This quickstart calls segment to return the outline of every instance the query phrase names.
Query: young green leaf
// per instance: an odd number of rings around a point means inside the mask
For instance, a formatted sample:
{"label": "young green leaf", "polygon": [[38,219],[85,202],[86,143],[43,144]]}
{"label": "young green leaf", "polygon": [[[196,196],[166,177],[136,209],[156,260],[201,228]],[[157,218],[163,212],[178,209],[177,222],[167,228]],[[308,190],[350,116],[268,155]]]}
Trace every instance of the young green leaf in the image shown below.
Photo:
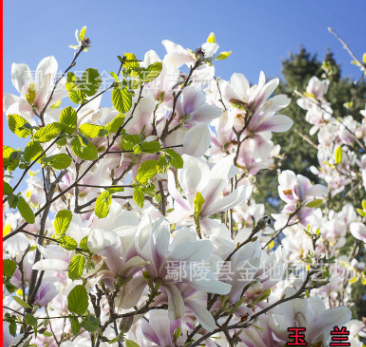
{"label": "young green leaf", "polygon": [[49,164],[52,168],[56,170],[60,170],[68,168],[71,164],[71,160],[72,161],[71,157],[64,153],[60,153],[52,156],[50,161]]}
{"label": "young green leaf", "polygon": [[21,156],[20,152],[15,150],[11,147],[7,146],[3,146],[3,168],[9,171],[14,171],[18,166]]}
{"label": "young green leaf", "polygon": [[108,130],[106,130],[103,126],[85,123],[79,127],[79,132],[85,136],[91,138],[101,137],[107,134],[108,134]]}
{"label": "young green leaf", "polygon": [[145,142],[141,143],[141,151],[147,153],[151,153],[151,154],[159,152],[161,150],[161,146],[159,142],[157,141],[151,141],[149,142]]}
{"label": "young green leaf", "polygon": [[76,285],[70,292],[68,296],[68,309],[69,311],[78,315],[83,315],[86,311],[88,307],[88,295],[86,290],[84,286],[82,285]]}
{"label": "young green leaf", "polygon": [[118,114],[112,121],[105,126],[105,128],[109,133],[113,133],[118,131],[118,130],[124,123],[125,115],[123,114]]}
{"label": "young green leaf", "polygon": [[82,82],[79,87],[79,89],[83,91],[86,95],[90,97],[96,94],[100,87],[101,83],[101,77],[98,71],[98,70],[92,68],[88,68],[83,74],[81,82]]}
{"label": "young green leaf", "polygon": [[136,135],[123,135],[122,138],[121,144],[120,146],[122,150],[133,150],[134,146],[139,143],[141,142],[141,138],[139,135],[135,134]]}
{"label": "young green leaf", "polygon": [[15,114],[13,115],[9,115],[8,118],[8,125],[11,131],[21,138],[25,138],[29,136],[31,134],[31,130],[23,126],[26,124],[30,126],[26,119],[25,119],[21,116]]}
{"label": "young green leaf", "polygon": [[158,173],[167,173],[169,168],[169,162],[165,154],[163,154],[158,158],[157,165],[157,169]]}
{"label": "young green leaf", "polygon": [[34,137],[37,141],[42,143],[47,142],[55,138],[60,134],[62,130],[62,125],[61,127],[60,123],[55,122],[50,124],[49,124],[35,132]]}
{"label": "young green leaf", "polygon": [[105,190],[104,192],[100,194],[96,201],[94,209],[95,214],[100,218],[104,218],[109,214],[109,210],[112,202],[112,194],[109,190]]}
{"label": "young green leaf", "polygon": [[322,204],[323,200],[321,199],[318,199],[314,200],[306,204],[305,206],[311,208],[316,208],[318,207]]}
{"label": "young green leaf", "polygon": [[99,319],[89,314],[86,318],[84,318],[81,324],[81,327],[90,332],[94,332],[98,330],[99,328]]}
{"label": "young green leaf", "polygon": [[113,89],[112,96],[112,102],[114,107],[118,112],[123,113],[123,114],[128,112],[132,106],[132,96],[126,88],[122,88],[116,87]]}
{"label": "young green leaf", "polygon": [[126,339],[125,341],[126,345],[126,347],[140,347],[138,344],[131,340]]}
{"label": "young green leaf", "polygon": [[74,153],[80,158],[84,160],[94,160],[98,158],[98,151],[94,144],[90,142],[85,146],[82,145],[82,142],[79,135],[71,141],[71,147]]}
{"label": "young green leaf", "polygon": [[83,272],[85,264],[85,260],[86,260],[84,256],[80,254],[76,254],[78,255],[74,256],[70,263],[68,270],[68,276],[71,280],[75,280],[80,278]]}
{"label": "young green leaf", "polygon": [[157,161],[155,160],[148,160],[144,162],[140,165],[140,166],[137,173],[136,180],[142,184],[147,184],[148,180],[152,178],[156,175],[157,171]]}
{"label": "young green leaf", "polygon": [[183,160],[181,156],[173,150],[171,149],[165,149],[165,150],[169,157],[170,164],[174,167],[178,169],[184,168],[183,167]]}
{"label": "young green leaf", "polygon": [[72,237],[66,236],[61,236],[58,240],[60,246],[67,250],[73,250],[77,248],[77,243]]}
{"label": "young green leaf", "polygon": [[15,271],[17,266],[15,262],[9,259],[5,259],[4,261],[3,259],[3,276],[10,278],[12,277]]}
{"label": "young green leaf", "polygon": [[153,80],[159,76],[162,69],[162,63],[160,62],[155,62],[147,67],[145,71],[143,73],[142,80],[145,82],[149,82]]}
{"label": "young green leaf", "polygon": [[74,133],[77,127],[77,114],[75,110],[70,106],[68,107],[63,109],[60,116],[60,122],[62,129],[62,131],[67,133],[70,134]]}
{"label": "young green leaf", "polygon": [[3,181],[3,196],[6,195],[12,194],[13,193],[13,189],[7,182]]}
{"label": "young green leaf", "polygon": [[43,151],[43,149],[40,143],[35,141],[30,141],[25,148],[23,157],[25,161],[30,162],[36,159]]}
{"label": "young green leaf", "polygon": [[56,233],[59,237],[64,236],[69,226],[72,219],[72,212],[68,210],[62,210],[57,213],[57,214],[55,218],[54,225],[55,231]]}
{"label": "young green leaf", "polygon": [[72,317],[70,318],[71,328],[73,335],[75,335],[79,334],[80,330],[81,330],[81,326],[78,320],[78,318],[74,317]]}
{"label": "young green leaf", "polygon": [[134,187],[133,198],[137,206],[141,208],[144,206],[144,194],[139,186]]}
{"label": "young green leaf", "polygon": [[340,164],[342,160],[343,153],[342,148],[340,145],[335,151],[335,164]]}
{"label": "young green leaf", "polygon": [[22,196],[18,196],[18,200],[17,207],[20,213],[25,220],[30,224],[34,224],[35,222],[35,217],[34,213],[25,200]]}
{"label": "young green leaf", "polygon": [[22,307],[25,308],[31,308],[31,306],[26,302],[20,298],[16,296],[11,297]]}

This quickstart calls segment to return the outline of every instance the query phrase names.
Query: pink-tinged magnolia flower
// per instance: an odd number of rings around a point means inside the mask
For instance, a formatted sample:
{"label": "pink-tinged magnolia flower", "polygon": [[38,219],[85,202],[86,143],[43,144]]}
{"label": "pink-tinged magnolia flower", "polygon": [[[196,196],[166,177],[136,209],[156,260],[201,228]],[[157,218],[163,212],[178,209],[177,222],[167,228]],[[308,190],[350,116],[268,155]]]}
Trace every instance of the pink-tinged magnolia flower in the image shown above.
{"label": "pink-tinged magnolia flower", "polygon": [[[175,347],[176,345],[173,340],[175,330],[182,325],[179,319],[175,320],[170,320],[166,311],[164,310],[151,310],[149,316],[149,321],[142,320],[141,326],[141,330],[146,339],[152,342],[154,346],[165,347]],[[184,336],[181,336],[176,343],[180,345],[184,344],[185,338]]]}
{"label": "pink-tinged magnolia flower", "polygon": [[69,252],[64,249],[58,245],[48,245],[47,247],[37,246],[42,255],[45,259],[40,260],[33,265],[33,270],[46,271],[67,271],[69,266],[70,259]]}
{"label": "pink-tinged magnolia flower", "polygon": [[58,291],[56,287],[53,283],[48,281],[44,281],[41,285],[36,294],[34,304],[43,307],[47,305],[49,303],[58,295]]}
{"label": "pink-tinged magnolia flower", "polygon": [[313,198],[317,197],[321,197],[327,194],[328,189],[324,186],[319,184],[312,185],[309,179],[301,175],[295,175],[295,173],[289,170],[287,170],[282,172],[279,176],[279,185],[278,189],[281,199],[290,204],[295,204],[303,202],[309,202]]}
{"label": "pink-tinged magnolia flower", "polygon": [[357,239],[362,241],[366,243],[366,227],[363,223],[359,222],[352,222],[350,226],[350,230],[353,236]]}
{"label": "pink-tinged magnolia flower", "polygon": [[220,161],[210,169],[208,163],[203,160],[193,157],[187,155],[183,155],[184,163],[183,168],[178,170],[178,179],[180,186],[184,192],[186,197],[184,199],[176,187],[174,174],[170,170],[168,173],[168,188],[171,195],[179,208],[169,215],[169,219],[172,223],[187,220],[192,220],[195,210],[195,201],[197,194],[201,194],[204,200],[199,213],[200,217],[200,222],[206,232],[210,233],[212,221],[208,218],[213,214],[225,211],[236,206],[245,200],[251,192],[246,186],[241,186],[228,195],[220,199],[219,196],[223,191],[227,184],[232,166],[232,158],[228,157]]}
{"label": "pink-tinged magnolia flower", "polygon": [[[197,124],[202,124],[200,123],[208,124],[214,119],[220,117],[222,114],[222,110],[215,106],[207,104],[205,94],[200,90],[192,86],[184,88],[184,89],[179,100],[177,101],[176,105],[174,118],[171,126],[177,125],[182,122],[188,127],[191,127]],[[173,116],[171,111],[169,115],[168,114],[168,119]]]}
{"label": "pink-tinged magnolia flower", "polygon": [[207,42],[201,45],[200,49],[195,52],[190,51],[184,48],[180,45],[168,40],[163,40],[162,42],[168,54],[164,58],[164,63],[178,69],[185,64],[189,67],[193,66],[197,60],[197,59],[201,58],[208,59],[213,58],[215,54],[219,47],[218,43],[213,43]]}
{"label": "pink-tinged magnolia flower", "polygon": [[223,95],[228,105],[235,103],[247,107],[253,113],[259,110],[263,112],[273,113],[287,106],[291,100],[285,95],[279,95],[269,98],[277,87],[279,82],[279,78],[273,79],[266,83],[266,80],[263,71],[261,71],[258,84],[251,86],[244,75],[237,73],[233,74],[229,85],[228,83],[224,86]]}
{"label": "pink-tinged magnolia flower", "polygon": [[[278,306],[278,313],[269,314],[269,325],[275,335],[280,339],[287,342],[289,334],[287,327],[303,327],[307,330],[303,332],[305,340],[308,344],[316,344],[322,341],[327,342],[330,336],[330,331],[336,326],[344,326],[351,318],[351,312],[347,307],[343,306],[332,308],[327,310],[324,301],[319,297],[314,297],[307,299],[296,299],[283,303]],[[292,288],[288,288],[283,292],[288,297],[295,294],[296,290]]]}
{"label": "pink-tinged magnolia flower", "polygon": [[259,317],[255,327],[251,325],[250,327],[244,330],[239,336],[240,340],[243,342],[245,347],[283,347],[283,343],[274,339],[274,337],[268,323],[268,318],[263,315]]}
{"label": "pink-tinged magnolia flower", "polygon": [[[184,283],[193,288],[208,293],[227,294],[230,290],[230,285],[224,283],[217,280],[208,266],[203,263],[207,260],[211,253],[212,243],[208,240],[195,240],[193,231],[190,231],[185,228],[180,229],[175,236],[174,241],[170,244],[170,230],[169,223],[161,217],[152,226],[148,219],[140,225],[136,237],[136,250],[140,257],[144,259],[147,263],[144,267],[149,276],[155,281],[160,280],[161,284],[160,290],[168,297],[168,305],[169,319],[174,320],[180,318],[184,315],[185,309],[185,304],[178,283]],[[147,285],[146,280],[141,276],[133,278],[123,289],[123,293],[121,307],[126,308],[136,305]],[[176,274],[177,272],[181,275],[177,278],[170,273],[169,267]],[[201,271],[196,271],[198,264],[202,265]]]}
{"label": "pink-tinged magnolia flower", "polygon": [[[33,113],[31,104],[27,100],[26,95],[29,95],[30,89],[34,89],[36,97],[32,102],[38,112],[42,111],[48,100],[51,95],[52,90],[54,86],[54,79],[58,69],[58,64],[56,60],[52,55],[43,59],[39,64],[35,72],[35,80],[33,79],[31,69],[25,64],[19,64],[13,63],[11,72],[13,85],[21,95],[19,97],[7,94],[4,95],[4,111],[8,115],[13,113],[26,112],[29,116]],[[48,106],[52,106],[57,101],[67,96],[69,92],[63,87],[67,79],[63,79],[58,85]]]}

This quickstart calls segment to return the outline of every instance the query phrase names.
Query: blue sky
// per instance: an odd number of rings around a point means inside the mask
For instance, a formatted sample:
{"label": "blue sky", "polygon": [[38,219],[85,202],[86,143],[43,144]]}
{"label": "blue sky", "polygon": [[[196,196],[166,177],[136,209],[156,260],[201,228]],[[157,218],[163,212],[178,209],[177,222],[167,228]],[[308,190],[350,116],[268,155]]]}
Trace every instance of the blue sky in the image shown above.
{"label": "blue sky", "polygon": [[[157,0],[124,1],[114,0],[71,0],[57,1],[35,0],[4,0],[4,79],[3,86],[6,93],[17,93],[11,82],[10,70],[12,62],[28,64],[34,71],[41,59],[47,56],[54,55],[58,62],[60,70],[66,69],[73,57],[73,51],[67,45],[75,43],[74,31],[87,25],[87,35],[91,40],[92,46],[89,52],[81,56],[74,70],[81,71],[89,67],[107,71],[116,70],[119,64],[116,56],[131,51],[141,58],[148,49],[154,49],[162,58],[165,52],[160,42],[164,39],[169,39],[193,50],[203,43],[212,30],[216,35],[216,40],[220,45],[220,50],[233,50],[229,60],[216,62],[216,75],[228,80],[233,72],[239,72],[245,74],[251,82],[255,84],[262,69],[268,77],[280,76],[281,64],[281,57],[286,57],[290,51],[297,51],[300,45],[315,53],[322,59],[328,47],[334,52],[336,60],[343,65],[343,75],[359,77],[359,69],[349,63],[351,59],[334,37],[327,31],[327,27],[333,27],[348,43],[359,58],[366,50],[366,39],[364,21],[366,10],[366,0],[228,0],[224,1],[210,0],[161,1]],[[4,143],[16,147],[22,142],[8,130],[4,129]]]}

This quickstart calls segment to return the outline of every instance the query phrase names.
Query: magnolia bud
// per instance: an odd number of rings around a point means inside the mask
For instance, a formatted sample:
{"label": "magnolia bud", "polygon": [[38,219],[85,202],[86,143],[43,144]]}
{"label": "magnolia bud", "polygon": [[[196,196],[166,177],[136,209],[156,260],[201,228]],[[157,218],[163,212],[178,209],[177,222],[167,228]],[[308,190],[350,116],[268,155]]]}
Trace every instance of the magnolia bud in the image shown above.
{"label": "magnolia bud", "polygon": [[125,317],[121,319],[119,326],[121,332],[124,333],[128,332],[130,329],[132,325],[134,318],[134,316],[128,316],[130,317]]}

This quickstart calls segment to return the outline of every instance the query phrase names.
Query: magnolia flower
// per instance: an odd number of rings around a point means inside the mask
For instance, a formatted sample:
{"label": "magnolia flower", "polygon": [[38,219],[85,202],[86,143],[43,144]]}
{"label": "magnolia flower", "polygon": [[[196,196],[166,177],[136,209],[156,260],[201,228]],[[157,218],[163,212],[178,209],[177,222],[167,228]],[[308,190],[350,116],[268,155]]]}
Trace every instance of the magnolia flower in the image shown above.
{"label": "magnolia flower", "polygon": [[363,223],[359,222],[355,222],[350,224],[350,231],[355,238],[362,241],[366,243],[366,227]]}
{"label": "magnolia flower", "polygon": [[[54,79],[58,69],[58,64],[56,60],[52,55],[43,59],[39,64],[35,72],[35,80],[33,79],[31,69],[25,64],[20,64],[12,63],[12,73],[11,71],[13,85],[21,95],[19,97],[12,95],[4,94],[4,111],[8,115],[14,113],[18,114],[21,113],[29,116],[33,115],[32,104],[38,112],[41,112],[46,105],[51,95],[54,85]],[[62,99],[68,95],[67,91],[64,87],[66,80],[62,79],[58,84],[58,86],[53,94],[50,103],[49,101],[48,107],[52,106],[57,101]],[[35,94],[34,100],[30,95],[34,92]]]}
{"label": "magnolia flower", "polygon": [[43,281],[41,285],[36,294],[34,302],[35,305],[40,305],[38,306],[43,307],[45,306],[49,303],[58,295],[58,291],[55,286],[53,282]]}
{"label": "magnolia flower", "polygon": [[312,185],[309,179],[301,175],[296,175],[292,171],[286,170],[281,173],[278,178],[279,182],[278,192],[282,200],[290,204],[295,204],[299,202],[305,203],[316,197],[321,197],[327,194],[327,188],[321,184]]}
{"label": "magnolia flower", "polygon": [[[208,218],[213,214],[225,211],[236,206],[245,200],[251,192],[246,186],[241,186],[228,195],[220,199],[219,196],[224,189],[228,182],[232,159],[231,157],[227,157],[215,165],[210,169],[208,163],[200,159],[192,157],[187,155],[183,155],[184,165],[182,169],[178,170],[178,180],[181,187],[185,194],[186,198],[183,198],[181,194],[176,188],[174,175],[170,170],[168,173],[168,188],[179,209],[170,214],[169,219],[172,223],[187,220],[191,220],[194,215],[198,214],[200,218],[200,222],[206,232],[210,233],[214,221]],[[204,200],[198,212],[196,200],[200,195]]]}
{"label": "magnolia flower", "polygon": [[[143,320],[141,326],[141,330],[144,336],[156,346],[167,347],[175,347],[176,345],[173,340],[175,331],[181,324],[180,320],[170,320],[166,311],[162,310],[152,310],[149,315],[149,322]],[[184,342],[185,338],[186,337],[182,336],[178,339],[180,341],[179,345]]]}
{"label": "magnolia flower", "polygon": [[[316,344],[322,341],[326,343],[330,335],[330,331],[336,326],[344,326],[351,318],[351,312],[347,307],[341,306],[326,310],[324,302],[320,297],[313,297],[308,299],[296,299],[280,304],[278,313],[274,313],[269,316],[268,323],[274,334],[283,341],[288,341],[288,327],[303,327],[306,329],[303,333],[305,337],[305,341],[309,344]],[[292,288],[287,288],[284,293],[287,297],[295,294],[296,290]]]}
{"label": "magnolia flower", "polygon": [[[155,281],[160,280],[161,284],[160,290],[164,292],[167,297],[168,305],[169,319],[174,320],[180,318],[184,315],[185,309],[185,304],[178,283],[184,283],[195,289],[210,293],[227,294],[230,289],[230,285],[218,281],[208,267],[203,266],[199,272],[194,269],[204,263],[211,253],[212,243],[208,240],[195,240],[193,237],[194,233],[184,228],[180,229],[175,236],[173,243],[170,243],[170,230],[169,223],[161,217],[153,224],[152,228],[148,221],[140,225],[136,237],[136,250],[140,257],[144,259],[147,263],[144,267],[149,276]],[[121,305],[125,308],[136,305],[148,283],[141,275],[134,278],[122,289],[124,293]],[[207,311],[205,307],[199,305],[188,307],[193,311],[198,319],[207,316]],[[178,278],[169,273],[169,265],[171,271],[173,266],[174,273],[178,273],[182,275]],[[211,324],[212,316],[209,324]]]}
{"label": "magnolia flower", "polygon": [[194,52],[185,49],[180,45],[168,40],[163,40],[162,42],[167,52],[167,54],[164,59],[164,63],[171,65],[178,69],[185,64],[189,67],[193,66],[198,59],[212,59],[220,46],[216,43],[207,42],[203,44]]}

